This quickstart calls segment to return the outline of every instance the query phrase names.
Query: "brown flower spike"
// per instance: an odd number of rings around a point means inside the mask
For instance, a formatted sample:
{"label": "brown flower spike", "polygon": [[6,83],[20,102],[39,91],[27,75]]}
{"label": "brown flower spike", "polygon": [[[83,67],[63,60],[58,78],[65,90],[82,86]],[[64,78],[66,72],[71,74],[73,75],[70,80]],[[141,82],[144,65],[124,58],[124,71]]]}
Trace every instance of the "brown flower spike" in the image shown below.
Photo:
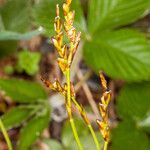
{"label": "brown flower spike", "polygon": [[97,119],[97,123],[104,139],[106,143],[107,142],[108,144],[110,137],[110,132],[108,118],[108,106],[110,102],[111,96],[111,90],[110,92],[107,88],[107,83],[104,77],[103,73],[100,73],[100,77],[102,86],[103,94],[101,98],[101,102],[99,104],[99,108],[102,119],[102,121],[98,120]]}
{"label": "brown flower spike", "polygon": [[[59,66],[64,74],[66,73],[66,70],[70,68],[73,58],[79,44],[81,35],[81,32],[77,32],[74,26],[73,25],[75,12],[74,11],[70,11],[70,8],[71,0],[67,0],[66,3],[63,4],[64,17],[65,19],[64,25],[63,25],[62,24],[59,14],[59,5],[56,6],[56,15],[55,20],[54,27],[56,34],[53,38],[52,36],[52,42],[57,50],[57,51],[59,55],[58,62]],[[63,42],[64,34],[62,30],[63,26],[66,33],[67,36],[70,41],[70,43],[69,45],[63,44]]]}
{"label": "brown flower spike", "polygon": [[[81,32],[77,32],[75,27],[73,26],[75,14],[75,11],[70,11],[70,7],[72,0],[65,0],[67,1],[63,4],[64,22],[65,23],[62,23],[59,12],[59,5],[56,5],[56,15],[54,24],[54,28],[56,35],[51,38],[51,40],[55,47],[57,51],[59,56],[57,60],[58,64],[66,79],[66,83],[63,84],[65,85],[61,85],[59,81],[56,79],[54,83],[50,83],[49,81],[42,79],[44,78],[41,79],[46,86],[50,88],[50,89],[60,93],[66,97],[66,109],[68,113],[68,117],[75,139],[77,143],[78,147],[79,150],[83,150],[83,147],[80,141],[74,122],[72,114],[71,107],[72,102],[73,102],[80,113],[81,116],[84,121],[88,127],[90,131],[96,146],[97,150],[101,150],[100,144],[95,133],[93,128],[91,124],[83,107],[79,104],[78,103],[75,98],[75,93],[73,84],[70,81],[70,69],[73,59],[78,47],[80,40],[81,36]],[[107,88],[107,83],[102,73],[100,73],[100,77],[103,91],[103,96],[102,94],[100,105],[99,103],[99,108],[102,118],[102,120],[97,120],[97,123],[104,139],[105,140],[104,149],[105,150],[107,149],[107,147],[109,140],[110,136],[110,132],[108,122],[108,106],[110,101],[111,93]],[[69,41],[68,43],[64,43],[64,36],[66,35]]]}

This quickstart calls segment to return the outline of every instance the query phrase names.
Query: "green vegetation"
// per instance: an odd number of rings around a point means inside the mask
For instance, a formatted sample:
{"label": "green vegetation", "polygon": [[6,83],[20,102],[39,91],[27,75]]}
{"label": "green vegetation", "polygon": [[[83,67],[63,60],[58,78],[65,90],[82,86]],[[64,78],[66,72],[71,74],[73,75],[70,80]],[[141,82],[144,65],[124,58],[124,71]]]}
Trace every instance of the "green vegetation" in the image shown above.
{"label": "green vegetation", "polygon": [[[150,6],[150,0],[87,0],[83,1],[77,0],[73,0],[71,6],[71,10],[75,10],[75,16],[74,25],[77,31],[81,31],[81,47],[79,46],[83,61],[97,76],[100,70],[104,71],[108,80],[108,84],[113,83],[115,90],[111,89],[114,95],[113,100],[114,108],[110,107],[116,112],[116,127],[112,126],[111,135],[111,140],[110,149],[115,150],[142,150],[146,150],[150,149],[150,141],[149,137],[150,129],[150,65],[150,50],[149,27],[144,26],[144,31],[141,25],[136,25],[136,23],[143,22],[149,14]],[[50,65],[57,63],[53,60],[55,56],[49,58],[51,52],[44,47],[45,41],[50,45],[49,39],[55,35],[54,28],[55,8],[56,4],[63,5],[63,0],[4,0],[4,2],[0,2],[0,112],[2,112],[1,120],[7,130],[14,129],[18,130],[18,137],[17,146],[18,150],[36,149],[36,142],[38,138],[49,147],[53,150],[67,150],[77,149],[70,126],[68,128],[68,123],[63,126],[61,139],[61,143],[54,139],[41,136],[44,129],[47,129],[51,120],[51,106],[48,101],[51,96],[47,94],[46,90],[40,85],[39,81],[42,69],[49,70],[52,72],[54,66],[46,66],[49,63],[43,63],[44,58],[49,60]],[[84,149],[91,150],[95,145],[91,136],[85,124],[81,123],[80,119],[75,119],[77,131]],[[38,49],[32,49],[28,42],[32,42],[33,39],[39,37],[40,39]],[[103,140],[99,132],[95,132],[98,138],[103,146]],[[62,8],[60,11],[60,17],[64,20]],[[57,73],[54,73],[47,78],[50,79]],[[68,43],[68,38],[63,40]],[[46,65],[41,67],[41,62]],[[43,74],[48,74],[48,72],[44,72]],[[77,84],[78,80],[73,82]],[[99,102],[100,98],[95,101]]]}

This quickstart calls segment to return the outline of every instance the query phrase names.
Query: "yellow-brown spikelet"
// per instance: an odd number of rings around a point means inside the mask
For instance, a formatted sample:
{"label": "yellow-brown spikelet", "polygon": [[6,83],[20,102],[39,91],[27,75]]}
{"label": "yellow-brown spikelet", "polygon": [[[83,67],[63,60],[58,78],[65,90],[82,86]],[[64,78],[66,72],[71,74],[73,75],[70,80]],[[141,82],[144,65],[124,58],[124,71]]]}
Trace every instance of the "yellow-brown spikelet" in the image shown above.
{"label": "yellow-brown spikelet", "polygon": [[54,83],[49,82],[49,81],[44,79],[41,77],[42,82],[49,88],[54,91],[61,93],[64,95],[65,95],[66,91],[65,90],[61,85],[57,79],[56,78]]}
{"label": "yellow-brown spikelet", "polygon": [[63,8],[65,21],[64,24],[64,28],[67,36],[70,41],[70,45],[68,46],[64,44],[63,43],[63,38],[64,34],[62,30],[63,25],[62,25],[60,16],[59,15],[59,5],[56,6],[56,15],[55,20],[54,27],[56,34],[51,40],[57,50],[57,51],[59,55],[58,62],[59,66],[64,74],[65,74],[66,70],[69,68],[71,64],[75,53],[79,44],[81,35],[81,32],[78,32],[76,35],[76,30],[74,26],[73,25],[74,19],[74,15],[75,15],[74,11],[70,11],[70,8],[71,0],[67,0],[65,4],[64,2]]}
{"label": "yellow-brown spikelet", "polygon": [[101,98],[101,102],[99,104],[99,108],[102,119],[101,121],[99,120],[97,120],[97,123],[104,139],[107,142],[109,142],[110,134],[109,126],[108,115],[108,106],[110,102],[111,96],[111,91],[108,91],[107,84],[107,83],[104,76],[102,72],[101,71],[100,76],[101,82],[103,94]]}

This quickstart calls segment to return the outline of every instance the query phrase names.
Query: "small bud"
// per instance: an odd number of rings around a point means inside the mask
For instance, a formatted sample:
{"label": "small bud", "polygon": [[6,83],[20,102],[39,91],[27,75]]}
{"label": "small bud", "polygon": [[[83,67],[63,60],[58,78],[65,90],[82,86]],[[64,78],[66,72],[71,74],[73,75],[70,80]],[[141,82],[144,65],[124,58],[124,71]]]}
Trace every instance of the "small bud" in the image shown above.
{"label": "small bud", "polygon": [[65,59],[67,59],[67,45],[65,45],[61,48],[62,52],[62,57]]}
{"label": "small bud", "polygon": [[103,90],[104,91],[108,90],[107,89],[107,81],[106,81],[104,76],[102,72],[100,72],[99,75],[100,77]]}
{"label": "small bud", "polygon": [[56,7],[56,16],[59,16],[59,4],[57,4]]}
{"label": "small bud", "polygon": [[72,0],[66,0],[66,2],[69,6],[71,4]]}
{"label": "small bud", "polygon": [[75,90],[73,84],[71,82],[71,94],[74,98],[75,96]]}
{"label": "small bud", "polygon": [[69,5],[65,3],[63,5],[64,16],[66,16],[68,14],[69,10]]}
{"label": "small bud", "polygon": [[70,30],[68,30],[67,34],[71,42],[74,42],[75,40],[76,34],[76,30],[73,26]]}
{"label": "small bud", "polygon": [[108,106],[111,98],[111,93],[110,92],[112,91],[105,91],[107,92],[103,93],[103,97],[102,95],[101,100],[102,104],[104,104]]}
{"label": "small bud", "polygon": [[57,40],[53,37],[52,36],[51,40],[53,44],[56,48],[57,49],[59,49],[60,48]]}
{"label": "small bud", "polygon": [[67,67],[68,69],[68,64],[67,60],[66,60],[62,58],[58,58],[58,61],[57,59],[59,66],[64,74],[65,74]]}
{"label": "small bud", "polygon": [[54,28],[55,32],[57,33],[61,32],[62,28],[62,26],[61,21],[59,16],[58,15],[55,19]]}
{"label": "small bud", "polygon": [[51,89],[52,87],[52,83],[51,83],[47,80],[45,80],[45,79],[41,77],[41,81],[48,87]]}

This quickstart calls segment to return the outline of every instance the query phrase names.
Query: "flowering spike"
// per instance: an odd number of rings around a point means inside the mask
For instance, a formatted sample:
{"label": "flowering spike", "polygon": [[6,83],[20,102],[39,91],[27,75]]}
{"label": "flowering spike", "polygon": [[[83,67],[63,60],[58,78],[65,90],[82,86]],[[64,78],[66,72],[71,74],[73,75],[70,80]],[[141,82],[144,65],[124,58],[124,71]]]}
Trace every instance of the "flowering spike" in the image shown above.
{"label": "flowering spike", "polygon": [[45,79],[41,77],[41,81],[48,87],[51,89],[52,89],[52,84],[47,80],[45,80]]}
{"label": "flowering spike", "polygon": [[68,63],[67,60],[66,60],[62,58],[58,58],[57,60],[60,68],[64,74],[65,74],[68,67]]}
{"label": "flowering spike", "polygon": [[104,92],[105,91],[107,90],[107,81],[106,81],[104,76],[102,72],[99,73],[99,74],[101,82],[101,84]]}
{"label": "flowering spike", "polygon": [[101,102],[99,104],[99,108],[102,119],[101,121],[99,120],[97,120],[97,123],[104,139],[107,143],[109,141],[110,133],[109,129],[108,116],[108,106],[110,102],[111,96],[111,91],[108,91],[107,88],[107,83],[104,76],[102,72],[100,72],[100,76],[102,87],[103,93],[101,98]]}

